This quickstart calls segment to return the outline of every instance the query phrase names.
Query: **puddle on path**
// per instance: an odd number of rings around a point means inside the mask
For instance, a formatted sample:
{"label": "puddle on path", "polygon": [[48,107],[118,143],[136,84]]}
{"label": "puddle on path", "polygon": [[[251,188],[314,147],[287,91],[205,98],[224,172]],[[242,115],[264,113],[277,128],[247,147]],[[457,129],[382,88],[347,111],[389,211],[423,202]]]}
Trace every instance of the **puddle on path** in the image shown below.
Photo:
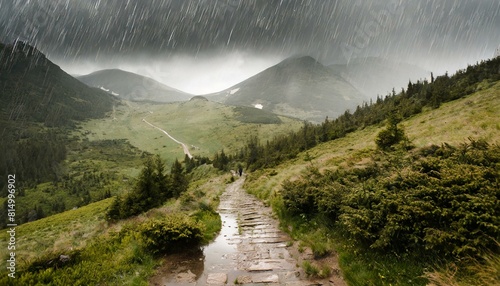
{"label": "puddle on path", "polygon": [[287,246],[288,236],[279,230],[277,221],[273,219],[271,209],[242,189],[244,176],[227,187],[226,191],[221,196],[218,210],[222,221],[222,229],[216,240],[200,250],[168,256],[166,263],[158,270],[159,274],[150,280],[150,285],[234,285],[236,281],[244,285],[291,285],[296,286],[311,285],[311,282],[301,275],[297,263],[288,252]]}

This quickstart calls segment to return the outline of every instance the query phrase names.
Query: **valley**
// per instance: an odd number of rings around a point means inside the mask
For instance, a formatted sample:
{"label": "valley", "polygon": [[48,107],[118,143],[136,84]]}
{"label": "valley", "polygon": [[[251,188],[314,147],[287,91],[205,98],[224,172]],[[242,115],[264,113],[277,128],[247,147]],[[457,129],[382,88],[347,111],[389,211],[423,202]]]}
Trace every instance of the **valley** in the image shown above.
{"label": "valley", "polygon": [[[178,144],[182,146],[184,154],[190,159],[194,158],[193,157],[189,151],[189,149],[186,144],[179,141],[173,137],[166,131],[148,122],[144,117],[142,121],[152,127],[162,132],[163,133],[173,141]],[[194,145],[193,147],[195,148]]]}
{"label": "valley", "polygon": [[91,120],[83,123],[77,134],[91,141],[98,140],[127,139],[133,146],[153,154],[158,154],[172,162],[175,158],[184,159],[183,147],[170,139],[166,139],[158,130],[149,127],[141,120],[145,118],[154,125],[165,130],[173,137],[186,144],[193,156],[209,157],[221,150],[230,153],[235,153],[241,148],[251,136],[258,136],[262,142],[298,129],[304,124],[299,120],[283,116],[279,116],[252,108],[241,107],[237,108],[201,99],[194,99],[189,101],[168,104],[129,102],[115,107],[114,117],[108,117],[103,120]]}

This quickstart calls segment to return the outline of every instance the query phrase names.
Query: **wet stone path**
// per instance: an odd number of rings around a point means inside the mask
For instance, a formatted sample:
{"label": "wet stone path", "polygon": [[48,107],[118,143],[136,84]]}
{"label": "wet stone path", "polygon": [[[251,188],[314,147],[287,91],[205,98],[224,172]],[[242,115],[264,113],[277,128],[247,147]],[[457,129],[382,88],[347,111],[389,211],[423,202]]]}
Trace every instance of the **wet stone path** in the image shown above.
{"label": "wet stone path", "polygon": [[[220,196],[220,203],[218,211],[222,220],[222,230],[215,241],[203,249],[203,257],[182,261],[185,267],[178,271],[171,271],[170,277],[164,277],[161,283],[152,283],[152,285],[285,285],[293,286],[318,285],[307,280],[297,266],[297,261],[291,257],[286,244],[290,239],[285,233],[279,230],[277,220],[273,218],[271,208],[266,206],[260,201],[242,189],[244,178],[243,176],[227,187],[226,191]],[[195,265],[203,262],[202,268]],[[192,264],[191,270],[188,265]]]}

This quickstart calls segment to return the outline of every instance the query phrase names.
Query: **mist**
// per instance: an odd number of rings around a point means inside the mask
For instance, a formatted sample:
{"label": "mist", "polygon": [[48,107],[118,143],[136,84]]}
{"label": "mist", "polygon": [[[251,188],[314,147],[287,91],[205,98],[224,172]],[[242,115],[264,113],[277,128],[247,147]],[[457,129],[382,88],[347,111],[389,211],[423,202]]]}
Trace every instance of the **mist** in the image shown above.
{"label": "mist", "polygon": [[202,95],[221,91],[234,85],[252,76],[281,61],[283,57],[276,55],[257,55],[241,51],[233,51],[224,55],[214,53],[195,56],[188,54],[181,54],[168,57],[153,57],[145,55],[133,59],[129,58],[117,59],[108,62],[83,59],[76,61],[70,61],[63,59],[53,59],[67,73],[74,75],[85,75],[103,69],[119,69],[135,73],[152,78],[168,86],[193,95]]}

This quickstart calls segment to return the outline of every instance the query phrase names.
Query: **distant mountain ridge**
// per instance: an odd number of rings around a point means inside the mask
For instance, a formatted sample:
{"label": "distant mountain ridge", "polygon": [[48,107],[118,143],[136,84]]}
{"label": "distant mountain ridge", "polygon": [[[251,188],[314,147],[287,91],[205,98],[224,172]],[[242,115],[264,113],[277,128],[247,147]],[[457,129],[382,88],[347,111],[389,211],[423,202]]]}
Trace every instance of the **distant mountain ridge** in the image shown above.
{"label": "distant mountain ridge", "polygon": [[153,79],[137,74],[117,69],[106,69],[82,76],[78,76],[77,79],[90,86],[100,88],[119,97],[119,98],[134,101],[147,101],[160,102],[164,103],[189,100],[193,95],[186,93],[165,85]]}
{"label": "distant mountain ridge", "polygon": [[69,124],[73,121],[104,116],[106,112],[111,111],[113,106],[117,101],[114,97],[102,91],[87,86],[66,73],[59,67],[46,58],[44,54],[28,44],[19,41],[12,45],[0,45],[0,119],[11,121],[26,121],[43,123],[48,126],[60,126]]}
{"label": "distant mountain ridge", "polygon": [[327,117],[334,118],[343,113],[348,109],[352,110],[367,99],[349,83],[313,58],[309,56],[289,58],[267,69],[252,77],[223,91],[205,96],[209,99],[232,105],[247,106],[254,106],[277,114],[289,116],[311,121],[320,122]]}

